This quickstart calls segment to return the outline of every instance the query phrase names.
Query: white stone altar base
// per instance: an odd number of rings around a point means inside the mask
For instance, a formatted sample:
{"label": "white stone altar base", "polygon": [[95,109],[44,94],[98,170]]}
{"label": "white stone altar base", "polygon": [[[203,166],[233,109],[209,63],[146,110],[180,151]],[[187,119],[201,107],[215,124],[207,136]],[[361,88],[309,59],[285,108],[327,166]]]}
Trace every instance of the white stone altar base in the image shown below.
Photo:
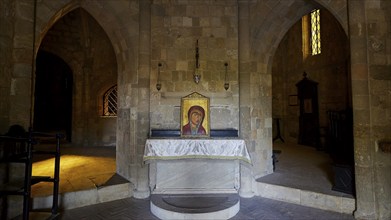
{"label": "white stone altar base", "polygon": [[238,194],[240,187],[240,163],[245,163],[250,164],[251,160],[246,147],[244,140],[238,139],[148,139],[146,142],[144,156],[144,162],[149,164],[149,184],[151,191],[151,211],[158,217],[162,219],[227,219],[236,215],[240,208],[240,198]]}
{"label": "white stone altar base", "polygon": [[151,193],[182,194],[190,193],[194,194],[201,193],[237,193],[240,187],[240,162],[249,163],[251,162],[244,140],[240,139],[148,139],[145,146],[144,161],[149,164],[150,185]]}
{"label": "white stone altar base", "polygon": [[186,194],[209,193],[237,193],[240,187],[240,174],[238,161],[219,160],[199,159],[186,159],[188,160],[158,161],[150,164],[150,186],[152,190],[152,193],[159,194]]}

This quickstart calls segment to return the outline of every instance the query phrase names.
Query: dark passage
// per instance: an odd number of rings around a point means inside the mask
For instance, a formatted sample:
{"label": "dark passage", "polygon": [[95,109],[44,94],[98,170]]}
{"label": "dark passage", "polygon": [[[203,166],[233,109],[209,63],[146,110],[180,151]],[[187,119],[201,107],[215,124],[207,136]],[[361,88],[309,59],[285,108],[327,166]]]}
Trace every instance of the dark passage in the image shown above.
{"label": "dark passage", "polygon": [[50,53],[41,50],[38,53],[37,58],[35,92],[34,117],[34,125],[33,123],[34,130],[49,132],[59,132],[57,131],[65,132],[67,141],[71,140],[72,105],[72,72],[68,65],[60,58]]}

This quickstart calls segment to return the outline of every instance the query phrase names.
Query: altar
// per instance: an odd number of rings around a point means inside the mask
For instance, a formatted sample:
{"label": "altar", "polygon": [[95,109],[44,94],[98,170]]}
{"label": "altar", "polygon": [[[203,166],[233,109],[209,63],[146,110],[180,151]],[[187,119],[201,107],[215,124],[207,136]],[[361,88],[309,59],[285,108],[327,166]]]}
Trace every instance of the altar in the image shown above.
{"label": "altar", "polygon": [[143,158],[143,162],[149,167],[149,186],[151,194],[150,204],[151,212],[161,219],[230,219],[240,211],[240,196],[247,187],[240,187],[249,185],[244,181],[241,185],[242,176],[251,164],[251,159],[244,140],[238,138],[238,133],[235,128],[227,129],[210,129],[210,111],[209,98],[195,92],[181,98],[180,129],[152,129],[150,138],[146,140]]}
{"label": "altar", "polygon": [[248,165],[252,163],[244,140],[235,138],[217,139],[202,139],[186,138],[171,139],[155,138],[153,139],[147,139],[143,158],[144,162],[149,164],[149,184],[152,194],[195,194],[218,193],[237,193],[240,188],[240,164]]}

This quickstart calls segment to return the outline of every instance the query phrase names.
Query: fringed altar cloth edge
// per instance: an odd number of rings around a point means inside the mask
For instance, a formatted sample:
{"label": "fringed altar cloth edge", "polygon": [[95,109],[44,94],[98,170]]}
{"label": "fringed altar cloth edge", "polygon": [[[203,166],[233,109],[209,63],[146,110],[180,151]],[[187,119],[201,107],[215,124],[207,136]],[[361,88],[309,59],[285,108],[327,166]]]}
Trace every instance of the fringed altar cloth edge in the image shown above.
{"label": "fringed altar cloth edge", "polygon": [[242,139],[147,139],[144,152],[143,160],[146,164],[150,160],[165,160],[188,159],[218,159],[239,160],[251,164],[251,159],[244,140]]}

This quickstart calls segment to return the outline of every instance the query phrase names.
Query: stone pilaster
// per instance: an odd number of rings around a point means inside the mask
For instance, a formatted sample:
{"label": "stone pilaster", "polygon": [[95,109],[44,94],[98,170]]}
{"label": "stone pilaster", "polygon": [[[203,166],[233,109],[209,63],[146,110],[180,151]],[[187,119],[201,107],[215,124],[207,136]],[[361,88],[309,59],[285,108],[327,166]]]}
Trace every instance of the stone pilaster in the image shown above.
{"label": "stone pilaster", "polygon": [[9,124],[19,124],[26,128],[30,126],[32,107],[31,84],[32,77],[33,37],[33,32],[34,28],[33,18],[25,15],[32,15],[34,11],[34,5],[33,1],[23,3],[19,1],[15,3],[15,19],[13,22],[14,27],[13,28],[14,32],[12,45],[13,43],[12,59],[13,65],[11,69],[10,91],[10,95],[12,102],[9,103],[10,110],[9,113]]}
{"label": "stone pilaster", "polygon": [[150,195],[148,175],[148,165],[143,165],[143,157],[145,142],[149,132],[149,120],[150,104],[149,100],[150,94],[150,84],[149,77],[150,79],[151,53],[151,1],[140,1],[140,20],[139,59],[138,98],[139,102],[137,108],[138,108],[137,133],[136,137],[137,149],[136,151],[138,164],[137,173],[137,181],[136,188],[134,192],[134,197],[139,198],[146,198]]}
{"label": "stone pilaster", "polygon": [[[351,58],[352,80],[353,107],[354,119],[354,134],[355,156],[355,171],[357,210],[354,216],[359,219],[375,219],[375,210],[373,172],[373,154],[374,149],[370,140],[371,133],[370,116],[369,83],[368,78],[369,74],[368,70],[367,49],[367,35],[365,9],[365,1],[349,1],[349,16],[350,38]],[[359,105],[355,103],[361,103]]]}
{"label": "stone pilaster", "polygon": [[[239,50],[239,95],[240,99],[239,100],[240,114],[239,127],[240,137],[246,140],[247,145],[249,145],[251,130],[250,111],[250,78],[249,76],[250,74],[248,66],[250,65],[249,58],[250,60],[250,43],[249,36],[250,32],[249,19],[249,4],[248,0],[238,0],[239,34]],[[239,192],[240,196],[245,197],[250,197],[254,196],[254,192],[252,190],[252,185],[253,179],[251,169],[248,167],[241,165],[240,174],[241,172],[241,187]]]}
{"label": "stone pilaster", "polygon": [[0,3],[0,41],[2,42],[0,45],[0,71],[2,79],[0,82],[0,94],[2,94],[0,97],[0,103],[2,103],[0,106],[0,133],[2,134],[7,132],[9,126],[10,102],[10,88],[11,84],[12,64],[12,53],[13,30],[12,26],[14,23],[13,19],[15,18],[11,15],[15,14],[14,9],[15,1],[1,0]]}

